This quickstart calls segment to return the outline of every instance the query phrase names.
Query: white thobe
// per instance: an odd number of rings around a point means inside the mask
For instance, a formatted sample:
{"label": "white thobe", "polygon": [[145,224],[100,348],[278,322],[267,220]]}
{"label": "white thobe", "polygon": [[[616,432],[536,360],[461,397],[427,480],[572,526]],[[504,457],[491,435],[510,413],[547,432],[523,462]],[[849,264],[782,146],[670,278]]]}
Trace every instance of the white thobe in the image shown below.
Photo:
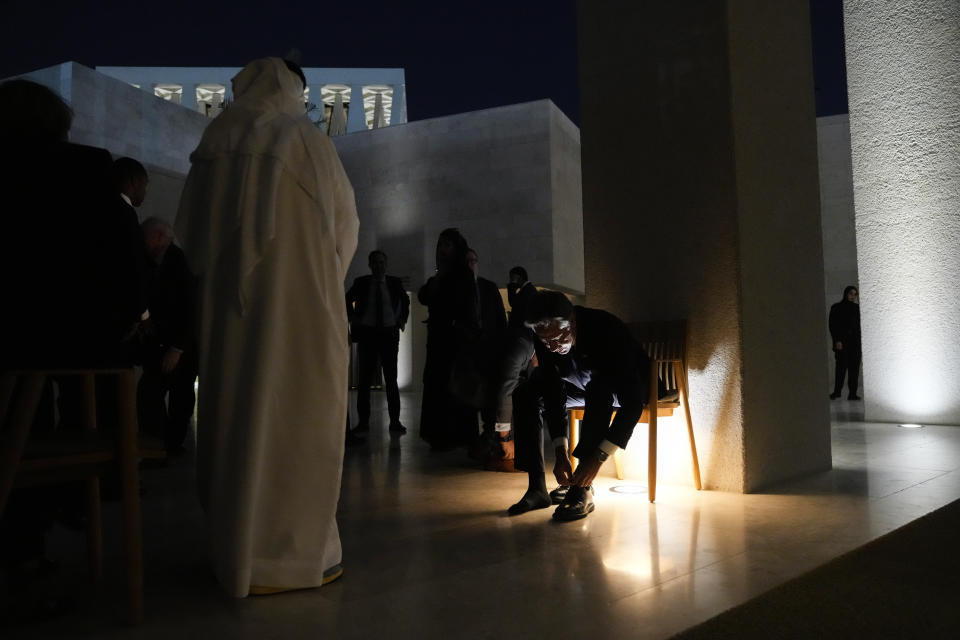
{"label": "white thobe", "polygon": [[324,570],[341,562],[341,548],[335,517],[340,488],[347,404],[349,350],[343,281],[357,244],[358,222],[353,191],[331,142],[305,117],[300,80],[277,58],[254,61],[234,78],[235,102],[210,124],[195,152],[174,226],[191,265],[201,279],[197,470],[200,499],[205,510],[214,568],[221,583],[232,596],[246,597],[251,585],[290,588],[320,586]]}

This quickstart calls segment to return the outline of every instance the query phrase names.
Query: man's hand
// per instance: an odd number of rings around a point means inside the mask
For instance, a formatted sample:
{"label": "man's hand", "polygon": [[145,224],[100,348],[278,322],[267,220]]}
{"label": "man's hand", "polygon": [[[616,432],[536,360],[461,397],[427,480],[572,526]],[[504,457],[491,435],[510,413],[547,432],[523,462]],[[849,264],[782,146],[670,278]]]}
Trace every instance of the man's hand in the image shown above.
{"label": "man's hand", "polygon": [[161,372],[164,374],[169,374],[175,369],[179,362],[182,351],[172,348],[167,348],[163,356],[161,363]]}
{"label": "man's hand", "polygon": [[503,460],[513,460],[515,456],[514,442],[511,440],[509,441],[500,441],[501,456]]}
{"label": "man's hand", "polygon": [[841,341],[836,341],[834,344],[834,350],[839,351],[843,350],[843,345]]}
{"label": "man's hand", "polygon": [[562,447],[555,448],[555,463],[553,471],[557,482],[562,486],[569,486],[573,478],[573,472],[566,450]]}
{"label": "man's hand", "polygon": [[593,454],[581,460],[572,478],[571,484],[574,486],[585,487],[591,486],[600,468],[603,464],[595,454]]}

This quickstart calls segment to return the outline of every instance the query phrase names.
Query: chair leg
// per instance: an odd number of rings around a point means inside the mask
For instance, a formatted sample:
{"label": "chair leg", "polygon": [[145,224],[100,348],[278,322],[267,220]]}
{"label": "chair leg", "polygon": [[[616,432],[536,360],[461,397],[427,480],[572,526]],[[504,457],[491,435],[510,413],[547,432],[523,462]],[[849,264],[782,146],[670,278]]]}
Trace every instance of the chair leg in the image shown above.
{"label": "chair leg", "polygon": [[[46,376],[39,373],[26,373],[22,377],[20,394],[16,402],[10,419],[0,432],[0,515],[4,512],[7,500],[12,489],[19,464],[42,394]],[[4,376],[4,387],[8,386],[8,378]],[[12,398],[13,391],[11,386],[10,394]]]}
{"label": "chair leg", "polygon": [[568,455],[572,471],[575,471],[578,463],[577,459],[572,455],[578,443],[579,439],[579,416],[576,409],[571,409],[569,412],[569,450]]}
{"label": "chair leg", "polygon": [[656,360],[651,363],[650,388],[648,398],[649,425],[648,434],[648,498],[651,503],[655,502],[656,494],[657,470],[657,439],[658,407],[658,380]]}
{"label": "chair leg", "polygon": [[692,464],[694,485],[697,490],[701,490],[702,486],[697,452],[689,404],[688,387],[685,371],[679,363],[675,363],[675,372],[678,386],[680,401],[683,406],[692,458]]}
{"label": "chair leg", "polygon": [[94,477],[86,481],[87,513],[87,534],[88,558],[92,581],[97,587],[101,586],[103,577],[102,566],[102,533],[99,477]]}
{"label": "chair leg", "polygon": [[618,480],[623,480],[625,476],[624,475],[622,458],[623,454],[623,450],[617,449],[614,455],[615,472]]}
{"label": "chair leg", "polygon": [[141,513],[139,497],[139,459],[134,377],[132,370],[123,372],[119,377],[120,453],[122,494],[129,600],[129,616],[131,624],[139,624],[143,617],[143,570]]}

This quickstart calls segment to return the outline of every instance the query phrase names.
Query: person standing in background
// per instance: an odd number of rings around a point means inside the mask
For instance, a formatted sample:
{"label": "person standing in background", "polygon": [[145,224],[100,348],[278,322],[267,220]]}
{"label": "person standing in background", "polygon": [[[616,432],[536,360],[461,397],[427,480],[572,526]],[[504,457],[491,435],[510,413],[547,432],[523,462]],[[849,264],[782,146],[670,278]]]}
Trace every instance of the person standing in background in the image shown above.
{"label": "person standing in background", "polygon": [[831,306],[829,317],[829,328],[832,338],[836,364],[834,389],[829,398],[836,399],[841,397],[845,375],[848,375],[848,400],[861,400],[858,394],[859,369],[862,355],[858,290],[855,286],[847,286],[844,291],[842,300]]}

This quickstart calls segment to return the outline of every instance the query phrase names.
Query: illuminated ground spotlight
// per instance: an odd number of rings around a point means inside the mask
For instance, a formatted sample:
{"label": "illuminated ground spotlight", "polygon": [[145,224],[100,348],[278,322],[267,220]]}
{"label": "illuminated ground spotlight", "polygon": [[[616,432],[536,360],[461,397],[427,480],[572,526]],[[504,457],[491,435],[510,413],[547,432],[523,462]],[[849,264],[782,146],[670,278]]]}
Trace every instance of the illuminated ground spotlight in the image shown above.
{"label": "illuminated ground spotlight", "polygon": [[647,485],[633,484],[628,485],[616,485],[610,488],[609,491],[620,494],[629,495],[647,495],[648,491]]}
{"label": "illuminated ground spotlight", "polygon": [[898,426],[902,428],[913,429],[923,428],[923,425],[919,424],[911,423],[905,423],[903,424],[899,424]]}

